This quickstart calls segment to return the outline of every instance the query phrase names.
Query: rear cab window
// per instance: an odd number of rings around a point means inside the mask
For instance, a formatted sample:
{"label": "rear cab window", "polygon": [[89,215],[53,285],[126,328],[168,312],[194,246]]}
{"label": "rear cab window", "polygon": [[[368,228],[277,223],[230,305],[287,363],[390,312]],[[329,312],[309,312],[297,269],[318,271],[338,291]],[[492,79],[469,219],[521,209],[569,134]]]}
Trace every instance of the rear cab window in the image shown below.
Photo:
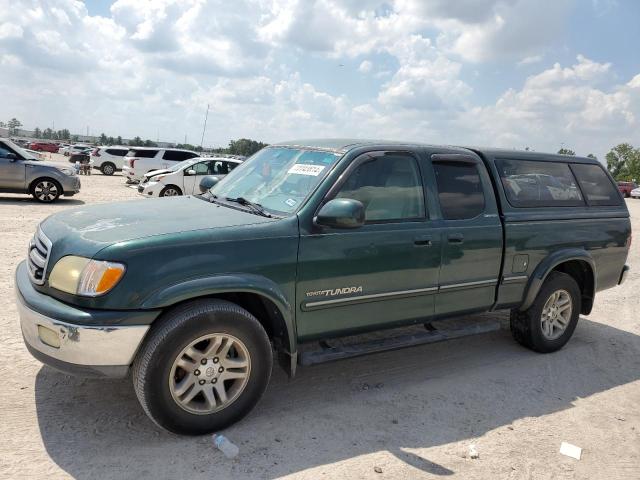
{"label": "rear cab window", "polygon": [[537,160],[515,160],[502,158],[495,161],[508,202],[515,207],[585,206],[582,194],[572,171],[568,163]]}
{"label": "rear cab window", "polygon": [[442,215],[445,220],[458,220],[475,218],[485,210],[485,198],[482,183],[477,165],[473,163],[438,161],[433,161],[433,167],[435,174],[439,200]]}

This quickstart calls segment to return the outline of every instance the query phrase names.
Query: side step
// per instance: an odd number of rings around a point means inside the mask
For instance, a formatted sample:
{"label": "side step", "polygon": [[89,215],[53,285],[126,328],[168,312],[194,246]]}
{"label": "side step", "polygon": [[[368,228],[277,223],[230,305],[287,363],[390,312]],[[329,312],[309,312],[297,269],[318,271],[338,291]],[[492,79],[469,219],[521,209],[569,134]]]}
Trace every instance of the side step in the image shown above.
{"label": "side step", "polygon": [[[386,336],[358,342],[346,342],[342,339],[319,342],[320,349],[302,350],[299,354],[298,360],[300,365],[307,366],[348,358],[407,347],[433,343],[500,330],[501,326],[499,321],[480,321],[476,321],[467,325],[459,326],[452,326],[448,328],[436,328],[430,323],[424,324],[424,329],[415,330],[415,326],[410,332],[399,335],[391,337]],[[357,337],[348,337],[352,339]]]}

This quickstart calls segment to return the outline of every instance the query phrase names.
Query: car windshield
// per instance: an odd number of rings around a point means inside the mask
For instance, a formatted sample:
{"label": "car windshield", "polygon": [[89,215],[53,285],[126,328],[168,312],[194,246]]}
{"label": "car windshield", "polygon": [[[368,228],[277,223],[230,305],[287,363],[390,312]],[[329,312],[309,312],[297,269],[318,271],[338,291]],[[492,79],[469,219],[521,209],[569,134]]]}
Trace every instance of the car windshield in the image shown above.
{"label": "car windshield", "polygon": [[3,140],[7,145],[8,146],[16,152],[22,157],[27,160],[35,160],[39,161],[40,159],[19,146],[15,143],[9,140]]}
{"label": "car windshield", "polygon": [[282,147],[269,147],[259,151],[232,171],[209,191],[220,198],[243,198],[250,202],[259,204],[266,209],[281,214],[288,214],[296,211],[337,161],[341,155],[329,152]]}

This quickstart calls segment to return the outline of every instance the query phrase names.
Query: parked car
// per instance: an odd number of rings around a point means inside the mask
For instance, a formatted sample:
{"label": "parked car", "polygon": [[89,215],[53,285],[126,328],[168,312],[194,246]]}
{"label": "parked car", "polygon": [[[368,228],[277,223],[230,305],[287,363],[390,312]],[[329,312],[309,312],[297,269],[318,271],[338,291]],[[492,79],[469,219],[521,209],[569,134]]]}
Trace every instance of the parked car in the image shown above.
{"label": "parked car", "polygon": [[630,196],[631,195],[631,191],[638,188],[638,184],[634,182],[622,181],[618,181],[617,183],[618,189],[623,195],[625,198]]}
{"label": "parked car", "polygon": [[44,151],[52,153],[57,153],[58,151],[58,147],[56,144],[47,142],[31,142],[33,143],[29,144],[29,149],[37,151]]}
{"label": "parked car", "polygon": [[630,196],[633,198],[640,198],[640,187],[634,189],[630,192]]}
{"label": "parked car", "polygon": [[131,149],[124,158],[124,163],[122,169],[124,175],[128,183],[137,183],[142,180],[142,176],[150,171],[171,168],[179,162],[200,156],[194,151],[170,148],[154,148],[136,147]]}
{"label": "parked car", "polygon": [[105,175],[111,176],[117,171],[122,170],[125,155],[129,152],[129,147],[113,146],[100,146],[92,150],[91,155],[94,163],[92,168],[97,168]]}
{"label": "parked car", "polygon": [[214,175],[220,179],[225,176],[242,162],[238,160],[223,158],[196,158],[178,163],[171,169],[153,171],[144,175],[142,180],[138,186],[138,193],[146,197],[159,197],[195,194],[200,194],[199,183],[203,176]]}
{"label": "parked car", "polygon": [[87,152],[87,153],[91,151],[91,147],[87,145],[72,145],[62,150],[63,155],[65,156],[69,156],[75,153]]}
{"label": "parked car", "polygon": [[[18,265],[15,280],[22,333],[28,349],[38,360],[70,373],[125,377],[131,371],[134,389],[145,412],[159,425],[178,434],[200,434],[223,429],[247,415],[267,388],[274,354],[292,377],[299,363],[305,365],[447,338],[429,322],[463,314],[511,309],[511,330],[516,342],[543,354],[561,349],[574,333],[580,315],[589,315],[597,292],[622,284],[629,271],[626,261],[632,237],[628,210],[612,178],[597,160],[581,157],[522,152],[352,140],[285,142],[262,149],[201,195],[81,207],[56,213],[39,224],[26,261]],[[334,337],[428,322],[423,334],[371,340],[342,349],[325,343]],[[531,195],[532,190],[511,188],[510,178],[533,173],[553,176],[558,183],[580,195]],[[320,341],[321,350],[301,350],[301,345]]]}
{"label": "parked car", "polygon": [[13,193],[29,193],[39,202],[48,203],[57,200],[61,195],[72,196],[80,191],[80,181],[71,167],[65,167],[55,163],[45,162],[33,156],[9,140],[0,139],[0,192]]}

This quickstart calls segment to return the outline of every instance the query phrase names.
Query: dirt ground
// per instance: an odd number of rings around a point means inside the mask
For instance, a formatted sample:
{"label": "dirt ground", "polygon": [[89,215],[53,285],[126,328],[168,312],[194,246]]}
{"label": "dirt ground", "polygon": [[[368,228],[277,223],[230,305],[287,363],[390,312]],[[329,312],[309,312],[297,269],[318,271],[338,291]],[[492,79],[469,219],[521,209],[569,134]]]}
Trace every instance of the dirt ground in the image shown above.
{"label": "dirt ground", "polygon": [[[469,338],[299,369],[299,375],[291,382],[277,366],[264,399],[248,417],[224,433],[240,447],[240,455],[232,461],[213,448],[210,437],[190,438],[174,436],[158,429],[146,417],[136,399],[130,380],[89,380],[66,376],[35,361],[23,346],[14,299],[14,269],[25,256],[27,244],[38,223],[48,215],[75,206],[137,197],[135,190],[125,187],[121,175],[82,177],[82,193],[52,205],[40,205],[27,196],[0,194],[0,371],[5,386],[0,389],[0,478],[207,478],[432,478],[440,476],[469,479],[563,479],[640,478],[640,326],[638,319],[640,280],[640,241],[635,239],[629,259],[632,269],[625,285],[598,294],[592,315],[582,318],[571,342],[560,352],[542,356],[514,344],[507,329]],[[581,461],[558,454],[562,440],[584,448]],[[640,200],[628,201],[635,232],[640,231]],[[469,458],[468,449],[474,443],[480,458]],[[490,314],[506,326],[506,315]]]}

